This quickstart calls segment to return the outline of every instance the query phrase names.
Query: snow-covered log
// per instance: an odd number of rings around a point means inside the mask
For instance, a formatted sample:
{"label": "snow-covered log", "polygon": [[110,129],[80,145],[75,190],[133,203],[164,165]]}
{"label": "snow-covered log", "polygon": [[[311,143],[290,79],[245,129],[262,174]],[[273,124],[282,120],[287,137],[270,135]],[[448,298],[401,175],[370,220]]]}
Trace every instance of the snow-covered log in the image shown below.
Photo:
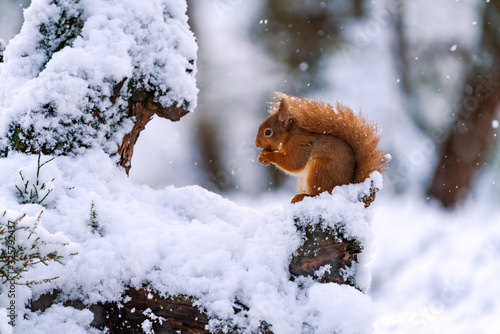
{"label": "snow-covered log", "polygon": [[[182,295],[164,296],[148,287],[139,288],[127,287],[120,301],[99,303],[87,306],[80,300],[67,300],[62,290],[57,290],[43,295],[28,304],[31,312],[44,312],[59,301],[64,300],[61,304],[66,307],[72,307],[80,310],[89,309],[93,315],[91,326],[101,330],[107,330],[111,333],[130,334],[141,332],[145,322],[154,333],[225,333],[241,333],[247,330],[227,321],[223,326],[215,327],[210,331],[207,330],[211,318],[204,309],[197,306],[196,298]],[[302,281],[307,277],[312,278],[314,282],[344,284],[365,290],[367,286],[366,273],[358,274],[359,264],[358,257],[363,251],[362,243],[346,231],[347,226],[341,222],[329,224],[320,216],[311,215],[299,209],[295,214],[295,225],[302,238],[302,244],[292,255],[289,266],[290,281]],[[364,188],[357,198],[357,202],[364,202],[363,207],[368,206],[378,190],[372,183],[368,193]],[[260,326],[254,329],[251,333],[273,333],[272,325],[262,320]],[[235,300],[233,306],[235,313],[250,310],[242,302]],[[312,201],[307,207],[315,207]]]}
{"label": "snow-covered log", "polygon": [[0,156],[6,156],[12,151],[58,155],[77,155],[92,147],[101,147],[110,155],[120,154],[120,163],[128,171],[135,142],[140,132],[153,114],[176,121],[196,106],[197,89],[194,76],[197,45],[187,23],[185,0],[108,1],[102,0],[34,0],[29,8],[24,12],[25,22],[19,34],[9,42],[4,53],[4,63],[0,65]]}
{"label": "snow-covered log", "polygon": [[[159,328],[167,323],[192,326],[206,317],[206,332],[285,333],[369,333],[372,327],[373,313],[370,297],[364,294],[370,283],[370,276],[365,266],[371,247],[371,211],[360,199],[369,195],[372,189],[381,187],[381,175],[376,173],[362,184],[337,187],[332,194],[327,194],[261,212],[239,206],[199,187],[152,189],[132,183],[102,149],[90,149],[80,157],[59,156],[45,165],[37,177],[37,156],[13,152],[0,161],[0,211],[7,217],[25,216],[23,222],[37,224],[45,239],[65,243],[73,255],[60,259],[62,263],[38,264],[29,269],[18,282],[43,282],[29,286],[16,286],[17,331],[21,332],[88,333],[96,330],[94,326],[111,328],[120,324],[148,329]],[[327,232],[321,242],[346,243],[346,250],[356,246],[360,249],[345,255],[352,260],[336,265],[332,258],[319,262],[310,268],[314,274],[290,272],[290,266],[311,243],[307,231],[309,224]],[[15,190],[21,183],[19,171],[30,184],[36,178],[52,190],[42,204],[21,204]],[[174,308],[182,313],[168,317],[161,305],[170,305],[181,297],[191,301]],[[0,292],[0,317],[9,303],[8,294]],[[129,322],[102,322],[103,315]],[[35,305],[43,299],[44,308]],[[194,321],[185,314],[195,314]]]}
{"label": "snow-covered log", "polygon": [[[163,297],[147,288],[136,289],[130,288],[125,292],[126,298],[121,302],[98,303],[89,307],[78,300],[69,300],[62,303],[63,307],[70,307],[80,310],[89,309],[93,315],[93,319],[90,325],[97,329],[106,330],[111,334],[131,334],[143,332],[148,332],[143,330],[148,327],[155,333],[187,333],[196,334],[207,333],[206,327],[209,321],[208,316],[193,305],[193,299],[185,296]],[[55,304],[61,293],[60,290],[49,294],[45,294],[29,305],[29,309],[34,312],[44,312]],[[144,327],[143,323],[150,324]]]}
{"label": "snow-covered log", "polygon": [[[381,186],[379,173],[362,184],[339,187],[329,194],[261,212],[239,206],[199,187],[153,189],[133,184],[102,150],[90,150],[81,157],[58,157],[43,167],[39,180],[53,190],[42,205],[21,205],[12,189],[19,183],[18,171],[22,170],[26,179],[31,179],[36,171],[37,157],[14,152],[8,159],[0,159],[0,169],[5,172],[0,175],[0,212],[6,211],[8,217],[26,213],[25,222],[35,221],[40,211],[45,210],[38,224],[49,233],[59,233],[58,239],[71,244],[73,255],[65,259],[65,264],[37,265],[24,274],[23,280],[40,282],[45,278],[58,278],[46,283],[16,288],[18,320],[18,331],[33,332],[34,328],[55,332],[87,333],[103,327],[124,326],[143,329],[203,327],[204,332],[287,333],[369,333],[372,327],[373,311],[370,298],[364,294],[370,283],[370,276],[365,266],[371,247],[371,211],[360,199]],[[312,224],[328,232],[324,240],[359,247],[362,252],[356,255],[356,261],[335,265],[332,259],[313,268],[314,275],[290,272],[290,265],[311,241],[299,226],[307,227]],[[9,302],[6,294],[0,294],[0,309]],[[348,284],[341,284],[340,277]]]}

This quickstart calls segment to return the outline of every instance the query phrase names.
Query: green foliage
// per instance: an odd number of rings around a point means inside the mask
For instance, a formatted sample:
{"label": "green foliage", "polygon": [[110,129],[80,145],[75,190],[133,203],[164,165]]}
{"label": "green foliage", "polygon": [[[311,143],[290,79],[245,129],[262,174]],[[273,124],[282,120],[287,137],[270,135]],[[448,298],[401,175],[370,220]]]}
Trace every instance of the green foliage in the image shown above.
{"label": "green foliage", "polygon": [[0,150],[0,158],[7,157],[10,150],[13,150],[26,153],[29,149],[28,145],[29,139],[28,131],[24,131],[20,126],[20,125],[14,122],[9,125],[7,136],[8,145],[4,147]]}
{"label": "green foliage", "polygon": [[[126,106],[122,103],[116,106],[115,110],[108,112],[110,98],[114,106],[119,95],[126,94],[117,90],[114,97],[108,95],[118,83],[106,77],[101,86],[94,86],[89,81],[89,88],[85,96],[81,97],[78,103],[82,103],[81,115],[66,115],[55,100],[44,101],[34,105],[31,109],[25,112],[31,115],[32,124],[13,119],[8,127],[5,141],[0,141],[0,157],[7,157],[11,151],[33,154],[41,152],[46,155],[69,155],[78,154],[96,144],[95,138],[102,137],[100,132],[105,132],[104,137],[108,140],[124,126],[130,126],[130,122],[125,123],[126,119],[131,119]],[[80,0],[48,0],[53,15],[43,18],[37,27],[39,32],[34,37],[36,44],[35,51],[24,56],[35,58],[32,63],[40,68],[32,68],[40,73],[46,71],[46,67],[56,54],[64,49],[72,47],[74,42],[81,34],[86,19],[84,12],[85,7]],[[89,80],[89,76],[82,69],[77,76],[83,80]],[[48,69],[49,74],[53,73]]]}
{"label": "green foliage", "polygon": [[[19,285],[25,285],[29,286],[49,282],[57,278],[57,277],[33,281],[19,282],[25,272],[32,268],[37,264],[42,263],[47,266],[51,262],[56,262],[61,263],[62,256],[56,251],[45,253],[43,248],[52,243],[42,240],[37,234],[38,224],[41,218],[43,211],[38,215],[36,222],[32,227],[24,226],[20,226],[21,221],[26,217],[26,213],[17,219],[5,221],[6,211],[0,220],[0,278],[2,285],[9,281],[14,282]],[[63,243],[62,246],[68,245]]]}
{"label": "green foliage", "polygon": [[[30,187],[30,180],[26,180],[21,171],[19,172],[22,182],[21,186],[15,186],[18,191],[18,196],[21,204],[42,204],[47,197],[53,190],[47,188],[45,183],[41,183],[39,177],[41,168],[46,164],[54,160],[54,157],[40,164],[41,155],[39,152],[38,160],[36,178],[34,183],[33,181]],[[50,180],[54,182],[54,179]]]}
{"label": "green foliage", "polygon": [[59,0],[52,0],[50,3],[60,9],[60,16],[55,16],[48,21],[43,23],[39,26],[39,30],[42,37],[38,47],[46,52],[46,62],[44,63],[42,68],[44,68],[46,64],[53,54],[63,49],[64,47],[72,45],[74,40],[79,36],[83,27],[84,23],[82,19],[83,9],[79,0],[74,0],[68,4]]}
{"label": "green foliage", "polygon": [[[63,242],[53,242],[45,240],[43,236],[47,231],[41,231],[39,224],[43,211],[43,209],[36,219],[32,217],[33,222],[26,222],[26,213],[16,219],[6,219],[7,210],[0,218],[0,283],[4,284],[9,280],[12,284],[25,285],[30,286],[50,282],[58,277],[55,277],[32,281],[28,281],[20,282],[24,274],[36,265],[40,263],[47,265],[51,262],[61,263],[61,261],[64,257],[61,247],[69,245]],[[19,173],[22,181],[22,186],[16,185],[17,194],[21,204],[42,204],[52,191],[52,189],[47,189],[46,184],[40,181],[40,172],[42,167],[53,160],[53,158],[41,163],[41,154],[39,154],[37,166],[36,179],[34,182],[26,180],[21,170]]]}
{"label": "green foliage", "polygon": [[102,236],[102,229],[99,225],[98,219],[98,215],[96,211],[94,206],[94,202],[92,200],[90,211],[90,217],[88,226],[89,225],[90,226],[92,233],[97,233]]}

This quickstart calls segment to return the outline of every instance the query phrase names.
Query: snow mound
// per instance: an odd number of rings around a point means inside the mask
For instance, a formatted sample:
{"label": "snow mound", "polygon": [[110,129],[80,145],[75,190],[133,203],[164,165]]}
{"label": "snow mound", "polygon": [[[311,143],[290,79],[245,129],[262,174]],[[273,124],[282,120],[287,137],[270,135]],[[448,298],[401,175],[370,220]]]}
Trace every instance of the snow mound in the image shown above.
{"label": "snow mound", "polygon": [[60,333],[83,334],[102,333],[102,332],[89,326],[93,318],[93,314],[88,310],[77,310],[71,307],[66,307],[58,305],[54,305],[42,313],[31,313],[27,316],[27,320],[19,323],[15,328],[16,333],[44,334],[51,333]]}
{"label": "snow mound", "polygon": [[[54,189],[42,206],[37,204],[19,205],[14,189],[19,180],[19,169],[28,178],[34,178],[37,157],[15,153],[0,161],[0,196],[0,211],[27,213],[27,218],[37,216],[43,208],[44,212],[39,224],[50,234],[61,234],[77,247],[78,254],[68,257],[65,265],[55,263],[48,266],[37,266],[24,275],[26,280],[34,280],[58,276],[56,280],[30,288],[19,286],[17,293],[19,327],[28,332],[35,332],[35,328],[51,328],[57,323],[65,328],[62,332],[83,332],[90,324],[89,313],[55,305],[42,314],[32,313],[22,307],[28,300],[59,288],[67,299],[78,299],[87,304],[108,301],[121,301],[127,285],[138,289],[146,285],[164,295],[191,295],[211,318],[210,326],[215,327],[225,323],[245,328],[248,333],[257,330],[262,321],[271,325],[274,333],[370,333],[374,319],[371,298],[354,288],[331,283],[321,285],[310,278],[301,278],[291,281],[288,268],[293,252],[302,244],[301,235],[295,226],[297,217],[315,218],[321,215],[326,223],[343,229],[347,235],[360,241],[369,255],[371,234],[370,229],[371,213],[357,200],[360,192],[369,193],[372,183],[380,189],[381,176],[377,172],[363,184],[335,188],[332,195],[324,194],[316,199],[307,199],[300,203],[261,212],[240,206],[198,186],[180,188],[168,187],[158,190],[132,183],[103,150],[88,150],[83,157],[58,157],[43,167],[40,177]],[[368,289],[370,278],[364,267],[366,256],[362,253],[358,279],[363,290]],[[0,307],[5,308],[9,301],[4,293],[0,297]],[[236,314],[234,306],[241,304],[249,307]],[[99,227],[88,226],[93,218]],[[62,319],[67,317],[73,320],[61,323]]]}

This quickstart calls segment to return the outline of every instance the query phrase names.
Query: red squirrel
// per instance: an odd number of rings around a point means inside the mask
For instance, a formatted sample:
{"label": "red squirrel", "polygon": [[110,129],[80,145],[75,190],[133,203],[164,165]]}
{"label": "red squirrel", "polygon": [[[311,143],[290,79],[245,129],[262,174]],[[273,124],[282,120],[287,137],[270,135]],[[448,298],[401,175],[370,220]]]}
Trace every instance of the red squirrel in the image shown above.
{"label": "red squirrel", "polygon": [[382,172],[384,168],[385,158],[382,152],[378,147],[379,138],[375,124],[369,122],[361,116],[357,116],[349,107],[338,103],[334,106],[323,102],[318,102],[304,98],[293,97],[280,93],[276,93],[276,101],[272,104],[270,116],[263,122],[259,128],[255,143],[256,147],[263,149],[257,160],[264,165],[274,164],[284,172],[298,176],[298,185],[300,193],[293,197],[292,203],[298,202],[307,196],[316,196],[325,191],[331,192],[335,186],[362,182],[374,171]]}

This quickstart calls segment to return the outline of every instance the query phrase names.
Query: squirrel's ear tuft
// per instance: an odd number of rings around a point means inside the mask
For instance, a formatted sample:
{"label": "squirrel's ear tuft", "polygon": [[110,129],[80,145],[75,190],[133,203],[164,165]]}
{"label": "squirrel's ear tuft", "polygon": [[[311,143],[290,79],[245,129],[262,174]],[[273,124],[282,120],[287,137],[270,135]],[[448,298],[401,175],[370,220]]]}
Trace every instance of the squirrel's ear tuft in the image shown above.
{"label": "squirrel's ear tuft", "polygon": [[282,125],[285,130],[291,122],[288,110],[288,106],[284,98],[282,97],[279,103],[279,107],[277,112],[278,120]]}

